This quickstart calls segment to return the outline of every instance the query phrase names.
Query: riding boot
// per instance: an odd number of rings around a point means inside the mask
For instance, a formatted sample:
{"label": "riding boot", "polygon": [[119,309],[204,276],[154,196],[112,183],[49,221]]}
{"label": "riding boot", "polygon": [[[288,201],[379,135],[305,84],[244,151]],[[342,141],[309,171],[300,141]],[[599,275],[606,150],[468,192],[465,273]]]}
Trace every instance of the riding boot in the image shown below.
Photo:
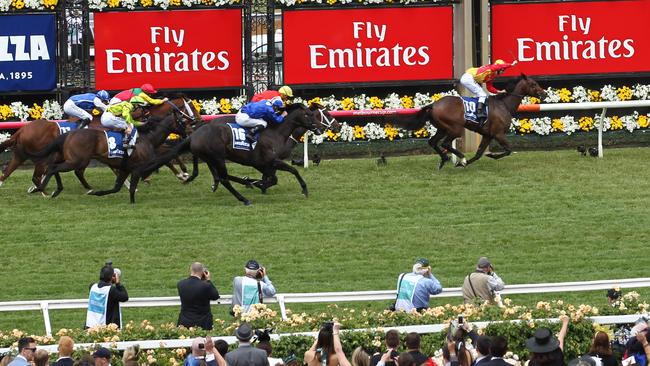
{"label": "riding boot", "polygon": [[487,118],[486,112],[485,109],[485,103],[479,102],[477,106],[477,112],[476,114],[477,118],[477,122],[481,123],[481,122]]}
{"label": "riding boot", "polygon": [[246,134],[246,139],[249,143],[253,143],[255,140],[255,135],[259,132],[265,127],[261,125],[259,125],[251,128],[250,128]]}
{"label": "riding boot", "polygon": [[82,129],[89,125],[91,121],[88,119],[81,119],[79,122],[78,129]]}

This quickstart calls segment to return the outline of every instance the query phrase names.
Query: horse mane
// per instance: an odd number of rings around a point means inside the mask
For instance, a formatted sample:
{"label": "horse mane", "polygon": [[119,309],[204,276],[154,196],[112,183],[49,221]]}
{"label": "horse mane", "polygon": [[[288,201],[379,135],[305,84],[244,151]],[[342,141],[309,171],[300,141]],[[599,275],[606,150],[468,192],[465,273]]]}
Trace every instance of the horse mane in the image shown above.
{"label": "horse mane", "polygon": [[300,103],[291,103],[285,107],[286,112],[289,113],[295,110],[299,109],[303,109],[307,108],[304,104]]}
{"label": "horse mane", "polygon": [[168,93],[163,95],[163,97],[166,97],[171,100],[172,99],[184,99],[188,98],[187,95],[181,92],[175,92],[173,93]]}

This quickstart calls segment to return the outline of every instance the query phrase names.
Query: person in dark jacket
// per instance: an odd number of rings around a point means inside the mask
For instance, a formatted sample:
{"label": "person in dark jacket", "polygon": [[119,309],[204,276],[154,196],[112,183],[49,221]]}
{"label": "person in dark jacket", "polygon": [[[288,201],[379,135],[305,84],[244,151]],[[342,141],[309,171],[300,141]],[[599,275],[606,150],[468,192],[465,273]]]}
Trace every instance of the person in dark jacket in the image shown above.
{"label": "person in dark jacket", "polygon": [[220,295],[211,280],[210,273],[200,262],[191,263],[189,277],[178,282],[177,287],[179,296],[181,300],[181,309],[178,321],[178,326],[193,327],[200,327],[206,330],[211,330],[213,327],[213,317],[210,307],[210,301],[219,299]]}
{"label": "person in dark jacket", "polygon": [[73,366],[74,362],[72,358],[72,354],[74,350],[74,342],[72,338],[68,336],[62,336],[59,340],[58,347],[58,355],[59,357],[56,362],[51,363],[50,366]]}
{"label": "person in dark jacket", "polygon": [[112,264],[107,263],[100,271],[100,278],[99,282],[90,285],[89,302],[86,319],[86,328],[102,325],[115,324],[121,328],[121,319],[120,302],[125,302],[129,299],[127,290],[121,282],[121,270],[112,267]]}

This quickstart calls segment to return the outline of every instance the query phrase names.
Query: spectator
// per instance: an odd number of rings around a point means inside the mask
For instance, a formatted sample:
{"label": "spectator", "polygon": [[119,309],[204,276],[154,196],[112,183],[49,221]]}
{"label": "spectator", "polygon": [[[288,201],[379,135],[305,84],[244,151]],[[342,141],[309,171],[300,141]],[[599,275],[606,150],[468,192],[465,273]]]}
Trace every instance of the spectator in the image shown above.
{"label": "spectator", "polygon": [[[613,353],[608,335],[604,332],[600,331],[595,333],[595,335],[591,346],[588,353],[589,356],[600,359],[602,366],[617,366],[618,362],[613,355]],[[647,341],[644,343],[647,344]],[[643,341],[642,344],[643,347]]]}
{"label": "spectator", "polygon": [[257,342],[256,348],[264,350],[266,352],[269,364],[270,365],[282,364],[283,360],[279,358],[275,358],[271,357],[273,352],[270,335],[270,330],[266,330],[262,331],[254,331],[257,338],[258,344]]}
{"label": "spectator", "polygon": [[7,365],[10,366],[31,366],[31,362],[34,360],[34,356],[36,351],[36,344],[34,338],[29,337],[19,339],[18,344],[18,353],[16,357]]}
{"label": "spectator", "polygon": [[74,349],[74,342],[71,337],[67,336],[63,336],[59,339],[58,346],[58,353],[59,357],[56,362],[52,363],[51,366],[73,366],[74,361],[71,357]]}
{"label": "spectator", "polygon": [[456,342],[447,338],[445,346],[442,348],[443,366],[459,366],[459,360],[456,352],[457,352]]}
{"label": "spectator", "polygon": [[[630,345],[628,352],[628,358],[632,358],[635,360],[628,363],[634,364],[638,364],[641,366],[646,366],[648,363],[648,359],[650,359],[650,345],[648,342],[648,336],[647,332],[638,332],[635,337],[635,341]],[[622,364],[626,364],[625,359]]]}
{"label": "spectator", "polygon": [[111,362],[112,355],[111,351],[106,348],[101,348],[97,349],[93,354],[94,364],[96,366],[109,366],[111,365],[110,360]]}
{"label": "spectator", "polygon": [[397,298],[395,304],[395,310],[400,310],[409,312],[413,309],[419,311],[429,308],[429,296],[437,294],[442,291],[442,287],[439,281],[432,275],[428,259],[422,259],[417,260],[412,269],[412,273],[402,273],[398,279],[397,288]]}
{"label": "spectator", "polygon": [[414,359],[417,365],[421,365],[427,362],[428,357],[421,352],[420,347],[420,335],[416,332],[411,332],[406,335],[405,340],[405,344],[408,352]]}
{"label": "spectator", "polygon": [[11,353],[10,352],[7,352],[0,354],[0,366],[6,366],[12,362],[13,361],[13,357],[11,357]]}
{"label": "spectator", "polygon": [[293,352],[283,359],[283,364],[286,366],[300,366],[300,364],[294,353]]}
{"label": "spectator", "polygon": [[49,362],[49,352],[44,349],[38,349],[35,354],[34,357],[34,365],[37,366],[48,366]]}
{"label": "spectator", "polygon": [[469,335],[464,327],[459,327],[457,331],[447,336],[447,347],[443,347],[443,360],[445,360],[445,365],[449,364],[452,366],[471,366],[473,361],[471,353],[465,346],[465,338]]}
{"label": "spectator", "polygon": [[224,356],[228,353],[229,347],[229,346],[227,342],[221,339],[218,339],[214,344],[216,349],[222,357],[226,357]]}
{"label": "spectator", "polygon": [[487,301],[494,305],[495,301],[495,293],[504,289],[504,282],[494,271],[493,267],[490,262],[486,257],[481,257],[478,262],[476,270],[465,277],[464,283],[462,288],[464,300],[465,303],[470,303],[480,299],[483,301]]}
{"label": "spectator", "polygon": [[80,359],[75,361],[74,364],[74,366],[93,366],[94,364],[94,359],[92,355],[88,354],[83,354]]}
{"label": "spectator", "polygon": [[112,265],[107,263],[100,271],[99,282],[91,285],[90,288],[89,301],[86,319],[86,328],[94,327],[98,325],[115,324],[121,328],[121,313],[119,303],[128,301],[128,294],[126,289],[121,282],[121,270],[112,268]]}
{"label": "spectator", "polygon": [[[383,353],[388,353],[388,351],[392,351],[389,358],[385,361],[387,366],[395,365],[394,359],[400,354],[396,351],[399,347],[400,343],[399,332],[396,330],[389,330],[385,335],[385,344],[387,350]],[[379,364],[379,362],[383,357],[382,353],[377,352],[373,356],[371,360],[371,365],[374,366]]]}
{"label": "spectator", "polygon": [[358,347],[353,351],[352,356],[352,366],[369,366],[370,364],[370,356],[364,351],[362,347]]}
{"label": "spectator", "polygon": [[508,349],[508,344],[506,338],[501,336],[497,336],[492,339],[490,348],[491,360],[484,365],[491,366],[511,366],[511,364],[503,360],[503,358],[506,353]]}
{"label": "spectator", "polygon": [[319,366],[323,364],[332,365],[339,365],[340,361],[334,346],[334,333],[336,333],[338,339],[338,331],[334,329],[335,324],[327,321],[321,328],[316,339],[308,351],[305,352],[303,360],[305,365],[312,366]]}
{"label": "spectator", "polygon": [[233,306],[238,305],[242,307],[242,313],[246,313],[250,310],[250,306],[254,304],[263,303],[263,297],[271,297],[276,294],[276,290],[268,276],[265,268],[259,265],[258,261],[250,260],[245,264],[245,276],[238,276],[233,279],[233,293],[232,302]]}
{"label": "spectator", "polygon": [[476,348],[478,357],[473,361],[472,366],[483,366],[493,358],[490,355],[491,339],[489,336],[479,336],[476,340]]}
{"label": "spectator", "polygon": [[253,331],[248,323],[243,323],[235,330],[235,336],[239,342],[239,347],[235,350],[227,353],[226,360],[228,366],[269,366],[268,358],[265,351],[252,347],[250,340],[253,335]]}
{"label": "spectator", "polygon": [[597,366],[596,362],[593,357],[587,356],[586,355],[579,358],[577,358],[569,362],[568,366]]}
{"label": "spectator", "polygon": [[210,307],[210,301],[219,299],[220,296],[216,288],[211,281],[211,275],[207,268],[198,262],[191,264],[189,277],[178,282],[177,287],[179,296],[181,300],[181,309],[178,320],[178,325],[188,327],[186,328],[197,326],[207,330],[213,329],[213,317]]}
{"label": "spectator", "polygon": [[529,366],[564,366],[564,353],[563,355],[564,341],[568,326],[568,316],[561,316],[562,326],[557,338],[554,337],[549,329],[545,328],[540,328],[535,331],[534,336],[527,340],[526,345],[527,349],[531,352]]}
{"label": "spectator", "polygon": [[138,357],[140,350],[140,349],[139,345],[132,345],[134,346],[130,346],[124,351],[122,359],[123,363],[123,366],[138,366]]}
{"label": "spectator", "polygon": [[198,337],[193,340],[191,347],[191,352],[185,360],[183,366],[228,366],[225,360],[215,347],[215,344],[210,336],[206,337],[207,338]]}

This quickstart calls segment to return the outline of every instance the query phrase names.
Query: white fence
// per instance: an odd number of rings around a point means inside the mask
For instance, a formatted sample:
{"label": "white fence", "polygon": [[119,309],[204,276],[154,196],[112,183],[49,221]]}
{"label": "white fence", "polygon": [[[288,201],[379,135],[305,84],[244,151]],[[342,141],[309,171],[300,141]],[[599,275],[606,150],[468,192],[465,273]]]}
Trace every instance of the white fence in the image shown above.
{"label": "white fence", "polygon": [[[508,285],[501,293],[502,295],[543,293],[588,291],[609,289],[617,286],[621,288],[637,288],[650,287],[650,278],[636,278],[634,279],[604,280],[598,281],[572,282]],[[286,303],[322,303],[394,300],[396,295],[394,290],[379,291],[330,292],[318,293],[294,293],[278,294],[273,298],[265,299],[266,303],[278,303],[280,307],[282,318],[286,320]],[[53,334],[48,310],[67,309],[87,309],[88,299],[65,299],[63,300],[45,300],[0,302],[0,312],[31,311],[42,310],[47,336]],[[176,297],[155,297],[131,298],[127,303],[122,303],[121,307],[160,307],[173,306],[180,307],[180,298]],[[461,288],[445,288],[442,292],[434,297],[462,297]],[[227,295],[216,301],[212,301],[212,305],[230,305],[232,296]]]}

